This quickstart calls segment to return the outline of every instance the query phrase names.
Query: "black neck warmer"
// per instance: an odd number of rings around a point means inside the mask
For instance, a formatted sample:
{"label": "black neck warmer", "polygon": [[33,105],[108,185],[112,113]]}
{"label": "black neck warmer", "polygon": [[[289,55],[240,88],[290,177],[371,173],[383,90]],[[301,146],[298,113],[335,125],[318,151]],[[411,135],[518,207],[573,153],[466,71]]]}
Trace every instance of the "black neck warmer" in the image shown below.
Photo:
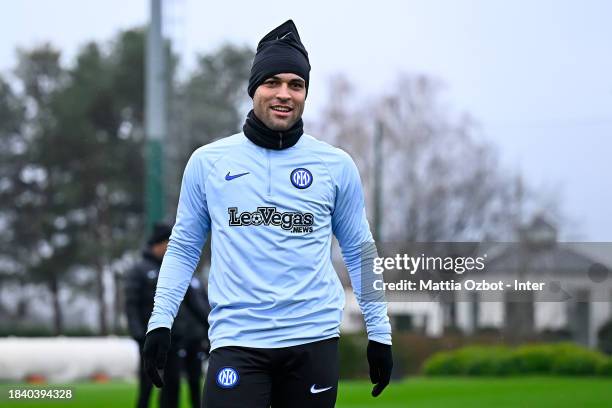
{"label": "black neck warmer", "polygon": [[295,145],[303,133],[303,122],[301,118],[289,129],[285,131],[276,131],[269,128],[255,115],[253,109],[248,114],[245,122],[243,126],[243,131],[247,138],[255,144],[261,147],[269,149],[278,150],[286,149]]}

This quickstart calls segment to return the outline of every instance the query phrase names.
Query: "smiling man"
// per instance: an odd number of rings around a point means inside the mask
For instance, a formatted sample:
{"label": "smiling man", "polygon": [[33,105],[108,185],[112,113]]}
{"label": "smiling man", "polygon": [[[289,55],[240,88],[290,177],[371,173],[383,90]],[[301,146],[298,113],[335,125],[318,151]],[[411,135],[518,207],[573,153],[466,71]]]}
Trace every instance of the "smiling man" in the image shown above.
{"label": "smiling man", "polygon": [[254,116],[258,118],[271,130],[284,131],[288,129],[300,119],[304,110],[305,94],[306,85],[304,79],[295,74],[289,73],[282,73],[265,80],[263,84],[258,87],[254,96]]}
{"label": "smiling man", "polygon": [[161,269],[144,349],[147,371],[157,386],[163,385],[157,369],[163,368],[170,341],[172,323],[197,263],[208,233],[212,232],[212,261],[209,280],[211,354],[204,392],[204,407],[270,407],[333,407],[336,401],[338,378],[338,339],[344,301],[344,291],[331,262],[332,235],[338,239],[357,299],[364,315],[369,341],[367,353],[374,396],[378,396],[389,382],[392,368],[391,333],[386,304],[380,292],[374,292],[361,280],[371,274],[376,251],[366,218],[363,193],[357,168],[346,153],[303,133],[302,119],[309,82],[310,62],[295,25],[289,20],[269,33],[259,42],[247,89],[254,102],[241,132],[195,150],[185,168],[174,229]]}

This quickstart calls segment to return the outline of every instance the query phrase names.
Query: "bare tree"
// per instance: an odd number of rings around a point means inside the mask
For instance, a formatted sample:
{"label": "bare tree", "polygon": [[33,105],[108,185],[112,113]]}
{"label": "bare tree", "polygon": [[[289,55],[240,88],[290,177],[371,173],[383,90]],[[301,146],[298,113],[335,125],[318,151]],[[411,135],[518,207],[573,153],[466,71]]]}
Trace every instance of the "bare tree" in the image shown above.
{"label": "bare tree", "polygon": [[348,101],[356,101],[353,88],[345,79],[334,78],[331,85],[332,97],[329,109],[325,109],[319,128],[327,140],[342,147],[350,153],[360,169],[370,208],[376,198],[372,193],[375,127],[379,123],[382,127],[383,161],[382,165],[383,225],[383,239],[398,241],[473,241],[491,238],[508,238],[513,227],[509,221],[514,217],[513,197],[514,179],[504,176],[500,171],[495,149],[480,136],[477,124],[466,114],[455,119],[447,108],[440,103],[441,84],[427,77],[402,75],[398,80],[390,93],[352,107]]}

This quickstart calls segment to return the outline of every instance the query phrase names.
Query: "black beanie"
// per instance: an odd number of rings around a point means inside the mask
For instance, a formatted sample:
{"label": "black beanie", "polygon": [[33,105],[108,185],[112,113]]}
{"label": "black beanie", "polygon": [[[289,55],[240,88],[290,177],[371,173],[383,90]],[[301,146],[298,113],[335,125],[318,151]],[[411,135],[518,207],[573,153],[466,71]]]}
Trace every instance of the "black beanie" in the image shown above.
{"label": "black beanie", "polygon": [[156,223],[153,228],[153,230],[147,242],[149,246],[169,240],[172,232],[172,227],[164,223]]}
{"label": "black beanie", "polygon": [[292,20],[288,20],[270,32],[260,40],[253,62],[251,69],[248,87],[248,94],[252,99],[259,84],[260,85],[267,79],[275,75],[282,73],[293,73],[304,79],[307,93],[309,80],[310,65],[307,52],[301,41],[296,27]]}

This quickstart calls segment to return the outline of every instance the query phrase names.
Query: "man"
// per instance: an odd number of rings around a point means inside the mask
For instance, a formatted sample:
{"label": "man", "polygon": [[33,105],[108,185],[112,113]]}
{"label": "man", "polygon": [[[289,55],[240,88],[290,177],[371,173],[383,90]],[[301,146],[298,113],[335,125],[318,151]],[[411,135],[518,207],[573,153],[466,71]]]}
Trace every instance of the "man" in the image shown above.
{"label": "man", "polygon": [[175,226],[157,285],[154,310],[149,323],[145,349],[148,371],[157,387],[163,385],[156,369],[162,368],[169,343],[172,321],[208,233],[212,232],[212,262],[209,280],[211,354],[204,392],[204,407],[333,407],[336,401],[338,377],[338,338],[345,293],[330,260],[332,233],[338,238],[357,299],[364,314],[369,340],[367,357],[369,362],[374,396],[378,396],[389,382],[392,367],[390,326],[385,302],[361,281],[368,273],[361,266],[370,264],[376,253],[366,216],[360,178],[352,159],[344,152],[303,133],[302,115],[309,82],[310,61],[294,24],[289,20],[266,35],[259,43],[249,79],[248,93],[253,99],[253,109],[248,115],[242,132],[200,148],[193,153],[184,172]]}
{"label": "man", "polygon": [[[130,335],[138,342],[141,354],[137,408],[148,408],[152,387],[152,383],[146,374],[142,352],[144,343],[147,323],[153,309],[153,302],[159,270],[166,252],[172,229],[169,225],[157,223],[154,227],[142,256],[142,260],[127,274],[125,286],[126,311]],[[178,406],[180,379],[180,364],[179,351],[182,346],[200,332],[204,338],[208,327],[206,320],[208,315],[209,307],[201,294],[200,282],[194,277],[186,294],[186,308],[181,308],[172,334],[173,346],[170,351],[164,373],[166,385],[160,395],[160,407],[165,408]],[[193,407],[199,407],[200,399],[192,397]],[[190,388],[194,387],[195,381],[193,374],[190,378]],[[198,322],[197,326],[185,327],[194,320]],[[190,372],[195,371],[191,367]]]}

